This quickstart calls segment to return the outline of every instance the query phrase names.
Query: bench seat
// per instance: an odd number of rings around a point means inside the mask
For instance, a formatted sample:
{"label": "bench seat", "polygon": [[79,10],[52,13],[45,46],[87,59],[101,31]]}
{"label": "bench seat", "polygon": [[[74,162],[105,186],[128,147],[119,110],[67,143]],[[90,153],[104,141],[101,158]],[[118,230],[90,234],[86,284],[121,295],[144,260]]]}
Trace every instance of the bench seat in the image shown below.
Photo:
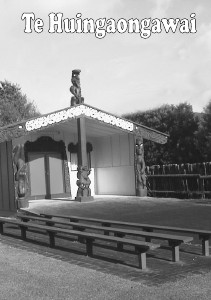
{"label": "bench seat", "polygon": [[[114,236],[110,236],[94,233],[85,232],[57,227],[51,226],[41,225],[33,223],[27,222],[27,223],[17,220],[0,217],[0,234],[4,234],[4,224],[10,224],[15,225],[20,228],[21,232],[21,238],[26,241],[26,233],[28,228],[37,229],[46,232],[49,236],[50,247],[55,247],[55,238],[56,234],[60,233],[72,236],[82,237],[86,244],[86,252],[88,256],[92,256],[93,252],[93,241],[98,240],[110,242],[114,242],[118,244],[123,244],[127,245],[134,246],[135,252],[138,256],[138,263],[140,269],[146,269],[146,252],[150,250],[154,250],[160,247],[160,244],[156,244],[137,240],[129,239],[125,239],[118,237]],[[118,246],[116,250],[119,250]],[[58,237],[61,238],[61,236]]]}
{"label": "bench seat", "polygon": [[[141,230],[134,230],[130,229],[118,228],[103,226],[99,226],[88,224],[71,222],[67,222],[54,220],[50,220],[46,218],[39,217],[27,216],[19,215],[19,218],[24,221],[34,220],[35,221],[41,221],[46,222],[46,225],[52,225],[57,224],[57,226],[60,225],[66,225],[71,226],[74,228],[72,229],[83,230],[89,229],[92,230],[98,230],[103,231],[104,235],[108,234],[112,232],[115,236],[119,237],[132,236],[141,237],[145,238],[146,243],[147,242],[151,242],[151,239],[167,240],[172,250],[172,261],[177,262],[179,261],[179,246],[183,243],[187,243],[193,240],[193,237],[175,235],[160,233],[140,231]],[[124,246],[120,242],[118,245],[119,249]]]}
{"label": "bench seat", "polygon": [[52,217],[61,218],[68,219],[68,220],[76,222],[82,221],[96,223],[109,227],[114,225],[119,226],[124,226],[128,227],[133,228],[133,227],[142,229],[145,231],[149,232],[153,232],[154,230],[165,231],[193,234],[194,235],[198,235],[200,240],[202,241],[202,255],[207,256],[211,255],[210,254],[209,247],[209,241],[211,237],[211,232],[210,230],[206,230],[193,228],[186,228],[176,227],[170,226],[156,225],[141,223],[127,222],[123,221],[107,220],[97,218],[93,218],[77,216],[58,215],[45,214],[41,214],[41,216],[48,218],[54,218]]}

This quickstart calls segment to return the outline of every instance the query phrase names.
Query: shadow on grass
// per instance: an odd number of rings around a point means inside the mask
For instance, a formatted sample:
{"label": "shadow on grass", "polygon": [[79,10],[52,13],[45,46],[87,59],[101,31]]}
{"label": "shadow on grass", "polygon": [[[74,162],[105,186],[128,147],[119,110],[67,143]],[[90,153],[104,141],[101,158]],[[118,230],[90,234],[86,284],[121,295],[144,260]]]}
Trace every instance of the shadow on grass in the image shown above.
{"label": "shadow on grass", "polygon": [[203,256],[202,251],[201,249],[201,252],[198,248],[197,250],[199,251],[195,252],[191,250],[185,249],[180,249],[181,254],[182,253],[195,255],[199,256]]}
{"label": "shadow on grass", "polygon": [[[19,228],[11,225],[4,228],[15,232],[4,232],[3,236],[7,236],[24,242],[33,244],[37,246],[43,246],[49,249],[53,249],[61,251],[67,253],[71,253],[82,256],[86,256],[85,242],[81,240],[80,241],[74,236],[67,236],[59,234],[55,236],[55,247],[51,248],[49,245],[49,239],[48,234],[42,231],[31,229],[27,230],[27,237],[25,241],[21,237]],[[119,258],[117,252],[131,255],[137,257],[137,253],[133,250],[128,247],[128,249],[123,248],[122,250],[117,250],[116,244],[99,242],[93,242],[93,247],[97,247],[93,250],[98,254],[93,254],[92,258],[95,258],[103,261],[108,262],[115,264],[119,264],[139,269],[138,264],[138,258],[137,261],[137,265],[132,264],[128,262],[131,258],[124,257]],[[160,253],[159,249],[164,250],[172,251],[171,247],[162,245],[154,253],[150,252],[147,253],[147,258],[152,258],[161,261],[172,262],[172,256],[170,252],[165,257],[165,252]],[[195,255],[203,255],[196,252],[194,252],[188,249],[180,249],[180,252],[183,253]],[[112,258],[110,257],[112,254],[106,252],[107,250],[116,252],[115,256]],[[67,244],[66,242],[69,242],[73,244]],[[77,246],[80,249],[76,249]],[[101,251],[101,253],[98,252]]]}
{"label": "shadow on grass", "polygon": [[[17,241],[23,242],[25,244],[15,243],[15,247],[23,247],[28,250],[33,252],[37,250],[37,252],[41,250],[41,254],[47,256],[49,255],[45,253],[46,249],[50,250],[50,254],[57,255],[59,253],[53,253],[53,249],[54,250],[62,251],[59,254],[62,257],[59,259],[68,259],[67,256],[73,254],[81,256],[87,256],[85,247],[85,243],[77,242],[79,241],[68,237],[64,239],[71,243],[78,243],[77,248],[81,244],[80,249],[74,249],[74,245],[61,245],[59,240],[55,240],[55,247],[51,248],[49,244],[48,240],[41,239],[38,235],[46,236],[46,233],[40,232],[33,230],[28,230],[27,232],[32,234],[36,234],[36,236],[28,236],[23,240],[20,235],[17,235],[17,232],[13,233],[9,232],[5,232],[2,236],[9,237]],[[108,250],[117,252],[117,248],[111,245],[104,245],[96,243],[93,243],[93,247],[96,247],[92,256],[89,256],[89,258],[100,260],[104,262],[111,263],[115,265],[120,264],[124,266],[131,267],[140,270],[138,263],[138,259],[136,260],[138,265],[130,263],[131,257],[128,262],[126,257],[119,258],[115,257],[109,257],[113,254],[110,253],[106,253],[102,250]],[[136,251],[129,250],[127,250],[118,251],[124,254],[128,254],[136,256],[138,255],[134,252]],[[30,248],[31,245],[44,247],[42,249],[39,248],[35,249]],[[64,240],[63,236],[61,237],[57,236],[58,239],[62,238]],[[89,261],[87,262],[91,265],[94,265]],[[98,252],[102,251],[102,255]],[[107,268],[104,265],[103,268]],[[68,258],[71,259],[71,257]]]}

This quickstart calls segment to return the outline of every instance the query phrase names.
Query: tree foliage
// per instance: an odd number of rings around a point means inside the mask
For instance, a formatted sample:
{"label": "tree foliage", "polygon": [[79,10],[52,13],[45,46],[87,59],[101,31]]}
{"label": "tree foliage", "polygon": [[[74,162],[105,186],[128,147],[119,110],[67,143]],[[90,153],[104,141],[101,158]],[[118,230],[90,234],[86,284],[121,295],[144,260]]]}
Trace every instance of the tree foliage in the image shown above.
{"label": "tree foliage", "polygon": [[166,145],[161,145],[148,141],[144,141],[145,151],[145,158],[147,165],[159,164],[182,163],[193,163],[198,162],[202,159],[199,151],[197,137],[198,125],[199,121],[192,110],[192,106],[186,103],[182,103],[178,105],[164,105],[158,108],[144,112],[139,112],[131,114],[125,115],[125,117],[133,121],[155,129],[165,133],[169,133],[170,136]]}
{"label": "tree foliage", "polygon": [[21,88],[17,85],[5,80],[6,81],[0,81],[0,127],[16,122],[33,117],[40,115],[40,114],[37,109],[33,103],[33,102],[29,101],[26,95],[22,93]]}
{"label": "tree foliage", "polygon": [[203,113],[202,113],[200,118],[199,127],[197,135],[199,148],[201,156],[204,158],[204,161],[211,161],[211,99],[204,109]]}

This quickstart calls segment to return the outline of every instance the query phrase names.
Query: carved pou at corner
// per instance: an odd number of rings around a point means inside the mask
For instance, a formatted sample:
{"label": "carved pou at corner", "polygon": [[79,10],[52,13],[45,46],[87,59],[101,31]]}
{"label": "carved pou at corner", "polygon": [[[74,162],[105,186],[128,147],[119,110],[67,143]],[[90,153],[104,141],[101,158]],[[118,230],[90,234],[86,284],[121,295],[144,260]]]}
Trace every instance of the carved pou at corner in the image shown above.
{"label": "carved pou at corner", "polygon": [[139,196],[146,196],[147,192],[146,183],[145,169],[144,152],[143,139],[141,138],[136,138],[135,160],[136,172],[136,195]]}
{"label": "carved pou at corner", "polygon": [[84,102],[84,98],[81,95],[80,75],[81,70],[77,69],[73,70],[72,71],[72,79],[71,77],[72,86],[70,88],[70,92],[74,95],[71,98],[71,106],[72,106],[83,103]]}
{"label": "carved pou at corner", "polygon": [[79,166],[78,168],[77,177],[78,179],[76,183],[78,187],[77,193],[77,197],[90,197],[91,195],[91,191],[90,187],[91,181],[89,178],[89,175],[91,171],[87,166]]}
{"label": "carved pou at corner", "polygon": [[18,144],[20,145],[16,145],[13,150],[13,161],[15,173],[14,172],[15,183],[16,187],[17,195],[19,199],[23,199],[25,197],[27,188],[27,182],[26,167],[24,149],[24,145]]}

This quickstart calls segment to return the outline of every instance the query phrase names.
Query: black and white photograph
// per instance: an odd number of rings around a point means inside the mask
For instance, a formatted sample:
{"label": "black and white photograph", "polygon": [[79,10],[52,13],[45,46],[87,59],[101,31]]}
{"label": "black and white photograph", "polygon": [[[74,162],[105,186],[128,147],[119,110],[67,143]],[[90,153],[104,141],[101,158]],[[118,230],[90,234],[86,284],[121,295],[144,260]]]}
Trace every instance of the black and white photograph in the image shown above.
{"label": "black and white photograph", "polygon": [[178,300],[211,299],[211,217],[211,3],[207,0],[41,0],[0,0],[0,237],[0,299],[9,300],[67,299],[74,300],[136,300]]}

